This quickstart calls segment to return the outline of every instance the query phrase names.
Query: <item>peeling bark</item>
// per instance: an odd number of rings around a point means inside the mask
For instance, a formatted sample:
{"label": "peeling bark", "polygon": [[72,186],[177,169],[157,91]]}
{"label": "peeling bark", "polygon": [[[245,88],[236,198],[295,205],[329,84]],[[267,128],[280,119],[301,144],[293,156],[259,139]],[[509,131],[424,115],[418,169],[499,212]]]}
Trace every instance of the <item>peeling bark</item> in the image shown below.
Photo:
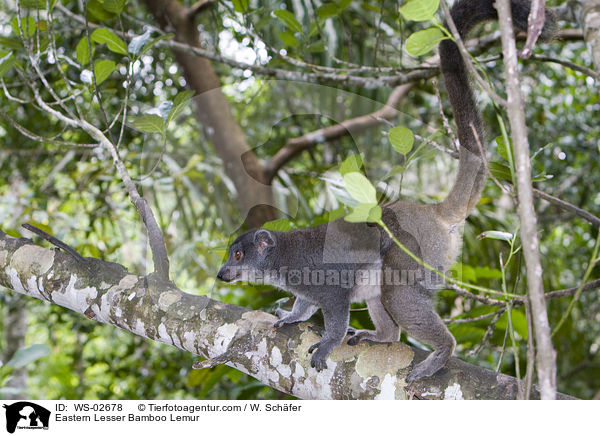
{"label": "peeling bark", "polygon": [[99,322],[110,324],[133,333],[217,361],[224,355],[226,363],[276,389],[304,399],[515,399],[517,394],[516,379],[451,358],[448,368],[431,377],[408,386],[405,379],[414,358],[421,361],[427,353],[401,343],[379,344],[362,343],[354,347],[342,345],[332,353],[327,362],[329,368],[318,374],[310,365],[309,346],[319,340],[319,328],[308,322],[287,326],[276,331],[272,327],[276,316],[212,300],[204,296],[190,295],[155,279],[153,275],[142,277],[130,274],[120,265],[91,258],[80,261],[58,250],[42,248],[23,238],[15,239],[0,232],[0,285],[19,293],[50,302],[70,309]]}

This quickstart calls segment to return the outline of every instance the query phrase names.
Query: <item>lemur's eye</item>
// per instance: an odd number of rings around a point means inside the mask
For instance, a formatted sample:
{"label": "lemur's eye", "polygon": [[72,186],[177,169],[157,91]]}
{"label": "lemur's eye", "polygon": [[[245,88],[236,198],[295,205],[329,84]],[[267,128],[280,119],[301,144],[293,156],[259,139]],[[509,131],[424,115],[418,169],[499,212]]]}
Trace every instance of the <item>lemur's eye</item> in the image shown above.
{"label": "lemur's eye", "polygon": [[234,257],[236,261],[239,261],[242,257],[243,255],[241,251],[238,250],[234,252]]}

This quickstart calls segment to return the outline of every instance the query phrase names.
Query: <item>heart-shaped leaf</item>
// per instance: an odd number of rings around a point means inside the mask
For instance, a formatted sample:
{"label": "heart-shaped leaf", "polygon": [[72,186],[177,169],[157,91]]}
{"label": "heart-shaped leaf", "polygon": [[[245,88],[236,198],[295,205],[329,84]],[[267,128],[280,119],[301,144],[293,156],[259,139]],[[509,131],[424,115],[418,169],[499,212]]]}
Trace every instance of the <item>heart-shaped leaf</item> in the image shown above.
{"label": "heart-shaped leaf", "polygon": [[440,41],[447,38],[441,31],[440,29],[433,27],[416,32],[410,35],[406,42],[406,49],[409,54],[413,56],[420,56],[426,54],[434,49],[438,45]]}
{"label": "heart-shaped leaf", "polygon": [[128,53],[124,41],[110,30],[105,28],[99,28],[94,31],[91,36],[91,40],[97,43],[102,44],[107,44],[107,48],[111,51],[120,54],[127,55]]}
{"label": "heart-shaped leaf", "polygon": [[404,19],[414,21],[427,21],[433,19],[435,12],[439,9],[440,0],[408,0],[399,10]]}
{"label": "heart-shaped leaf", "polygon": [[369,180],[362,174],[358,172],[351,172],[344,175],[343,178],[348,193],[356,200],[360,203],[375,204],[377,203],[376,190]]}
{"label": "heart-shaped leaf", "polygon": [[401,126],[393,127],[389,132],[388,137],[394,149],[401,154],[406,155],[412,149],[414,142],[414,136],[411,130],[405,127]]}

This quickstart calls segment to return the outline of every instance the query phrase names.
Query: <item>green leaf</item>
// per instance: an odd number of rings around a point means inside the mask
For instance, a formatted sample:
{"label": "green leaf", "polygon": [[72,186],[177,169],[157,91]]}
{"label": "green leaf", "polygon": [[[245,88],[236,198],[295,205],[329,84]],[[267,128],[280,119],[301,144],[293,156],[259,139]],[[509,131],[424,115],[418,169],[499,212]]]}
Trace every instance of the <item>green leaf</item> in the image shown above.
{"label": "green leaf", "polygon": [[217,383],[222,382],[225,375],[234,369],[225,365],[221,365],[214,368],[204,370],[209,374],[203,382],[202,384],[202,388],[198,394],[200,398],[204,398],[211,390]]}
{"label": "green leaf", "polygon": [[98,0],[92,0],[87,3],[87,7],[86,11],[89,19],[94,22],[101,22],[109,20],[117,15],[106,10],[102,2]]}
{"label": "green leaf", "polygon": [[134,127],[145,132],[154,133],[159,133],[163,134],[165,123],[164,119],[158,115],[152,114],[144,114],[139,116],[134,117],[130,120],[130,124]]}
{"label": "green leaf", "polygon": [[414,33],[409,36],[406,42],[406,51],[413,56],[421,56],[431,51],[438,45],[440,41],[448,38],[437,28],[429,28]]}
{"label": "green leaf", "polygon": [[377,222],[381,221],[382,217],[382,211],[381,207],[379,205],[372,207],[369,212],[368,222]]}
{"label": "green leaf", "polygon": [[[25,9],[30,9],[45,10],[47,5],[46,4],[46,0],[22,0],[21,2],[21,6]],[[49,0],[48,5],[51,12],[58,0]]]}
{"label": "green leaf", "polygon": [[478,279],[474,268],[469,265],[461,263],[456,263],[451,267],[452,277],[462,281],[470,282],[474,282]]}
{"label": "green leaf", "polygon": [[357,154],[352,154],[345,159],[340,166],[339,172],[343,176],[349,173],[354,172],[360,172],[363,165],[363,162],[361,156]]}
{"label": "green leaf", "polygon": [[490,171],[495,178],[499,179],[503,179],[508,181],[512,181],[512,175],[509,167],[505,165],[501,164],[497,162],[489,162],[488,164]]}
{"label": "green leaf", "polygon": [[33,344],[31,346],[19,349],[13,356],[9,362],[5,365],[15,368],[21,368],[30,363],[36,360],[49,354],[50,350],[48,346],[44,344]]}
{"label": "green leaf", "polygon": [[23,49],[23,45],[21,40],[17,37],[0,37],[0,47],[8,48],[9,49],[14,50],[18,50]]}
{"label": "green leaf", "polygon": [[353,207],[360,203],[352,197],[348,192],[346,188],[342,177],[337,177],[337,175],[333,175],[335,176],[330,178],[321,176],[320,179],[328,183],[328,189],[336,198],[339,202],[347,206]]}
{"label": "green leaf", "polygon": [[180,93],[175,97],[173,101],[173,105],[170,110],[167,119],[167,126],[173,120],[178,117],[189,104],[195,92],[189,90]]}
{"label": "green leaf", "polygon": [[363,9],[367,11],[373,12],[378,14],[382,11],[380,11],[380,7],[374,4],[370,4],[365,2],[362,2],[360,6]]}
{"label": "green leaf", "polygon": [[524,313],[517,309],[513,309],[512,314],[512,320],[514,329],[525,341],[528,337],[527,319]]}
{"label": "green leaf", "polygon": [[459,344],[469,345],[474,344],[480,343],[484,335],[486,330],[482,328],[469,325],[465,323],[451,325],[449,329]]}
{"label": "green leaf", "polygon": [[348,193],[356,200],[360,203],[375,204],[377,203],[376,190],[369,180],[362,174],[358,172],[351,172],[342,176]]}
{"label": "green leaf", "polygon": [[498,152],[505,160],[510,161],[509,158],[508,153],[509,155],[509,149],[508,149],[504,140],[503,136],[499,136],[495,139],[497,146],[497,150]]}
{"label": "green leaf", "polygon": [[354,207],[351,213],[344,217],[345,220],[349,222],[377,222],[381,219],[382,215],[382,211],[380,206],[376,204],[372,203],[362,203]]}
{"label": "green leaf", "polygon": [[116,62],[109,60],[99,60],[94,63],[94,72],[96,79],[96,85],[99,85],[109,77],[111,73],[115,70],[116,66]]}
{"label": "green leaf", "polygon": [[338,1],[337,4],[339,10],[342,11],[348,7],[352,2],[352,0],[340,0],[342,1]]}
{"label": "green leaf", "polygon": [[19,27],[19,21],[16,17],[11,20],[11,23],[14,34],[20,37],[21,35],[20,30],[22,30],[25,37],[28,38],[32,37],[36,33],[37,23],[33,17],[29,16],[30,17],[21,17],[20,21],[21,29]]}
{"label": "green leaf", "polygon": [[[513,309],[511,313],[512,323],[515,331],[522,339],[526,340],[528,336],[527,322],[525,314],[518,309]],[[500,329],[507,329],[508,323],[508,317],[506,312],[500,318],[497,323],[497,327]]]}
{"label": "green leaf", "polygon": [[110,12],[117,14],[121,13],[126,3],[126,0],[104,0],[103,3],[104,9],[105,9]]}
{"label": "green leaf", "polygon": [[90,61],[90,57],[89,46],[87,37],[83,37],[77,45],[76,50],[76,56],[77,60],[81,66],[87,65]]}
{"label": "green leaf", "polygon": [[263,224],[262,228],[275,231],[286,232],[295,228],[293,224],[287,219],[278,219],[267,222]]}
{"label": "green leaf", "polygon": [[286,26],[292,30],[296,32],[302,33],[302,28],[301,24],[297,21],[295,17],[292,13],[288,11],[283,9],[278,10],[274,11],[274,15],[283,21]]}
{"label": "green leaf", "polygon": [[279,32],[279,36],[282,41],[285,45],[293,47],[297,47],[298,45],[298,41],[293,32],[289,31],[283,32]]}
{"label": "green leaf", "polygon": [[307,46],[306,50],[310,53],[320,53],[324,51],[325,49],[325,44],[323,40],[319,40]]}
{"label": "green leaf", "polygon": [[16,58],[11,54],[5,56],[1,59],[0,60],[0,77],[3,77],[17,62]]}
{"label": "green leaf", "polygon": [[477,236],[478,239],[482,239],[486,238],[500,240],[510,242],[513,238],[513,234],[507,232],[497,231],[486,231]]}
{"label": "green leaf", "polygon": [[244,13],[248,10],[249,4],[248,0],[233,0],[233,6],[235,11],[240,13]]}
{"label": "green leaf", "polygon": [[499,269],[493,268],[491,268],[488,266],[484,267],[477,267],[476,266],[475,271],[477,278],[488,279],[501,279],[502,277],[502,273]]}
{"label": "green leaf", "polygon": [[414,21],[427,21],[433,19],[435,12],[439,9],[440,0],[408,0],[399,10],[404,19]]}
{"label": "green leaf", "polygon": [[388,138],[394,149],[401,154],[404,155],[411,151],[414,143],[414,136],[411,130],[405,127],[401,126],[397,126],[389,130]]}
{"label": "green leaf", "polygon": [[105,28],[101,28],[94,31],[91,36],[91,40],[97,43],[101,44],[105,43],[110,51],[120,54],[127,55],[128,53],[124,41],[110,30]]}
{"label": "green leaf", "polygon": [[340,11],[337,6],[333,3],[328,3],[319,7],[316,11],[317,14],[319,18],[324,19],[330,18],[338,15]]}
{"label": "green leaf", "polygon": [[[498,309],[497,307],[485,306],[477,306],[471,310],[464,312],[456,317],[458,319],[473,318],[492,313],[497,311]],[[476,325],[480,326],[489,324],[491,317],[490,319],[477,321],[471,321]]]}
{"label": "green leaf", "polygon": [[346,215],[346,211],[344,207],[340,205],[340,207],[332,211],[328,212],[321,216],[314,219],[311,223],[312,226],[314,226],[333,221],[343,217]]}

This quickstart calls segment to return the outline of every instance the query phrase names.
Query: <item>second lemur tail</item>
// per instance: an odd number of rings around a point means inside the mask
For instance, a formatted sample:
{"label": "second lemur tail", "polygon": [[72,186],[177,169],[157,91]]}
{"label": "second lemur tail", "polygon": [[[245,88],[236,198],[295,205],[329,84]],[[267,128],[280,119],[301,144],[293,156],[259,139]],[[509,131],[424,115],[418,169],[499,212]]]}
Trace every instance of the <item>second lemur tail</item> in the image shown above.
{"label": "second lemur tail", "polygon": [[[439,44],[440,64],[453,112],[460,144],[458,176],[448,196],[441,204],[441,212],[449,218],[453,215],[464,220],[479,200],[486,180],[485,167],[481,153],[484,149],[486,142],[481,114],[477,106],[469,81],[467,70],[456,44],[448,39]],[[451,8],[451,16],[463,40],[475,25],[485,21],[497,19],[497,12],[494,6],[494,0],[460,0]],[[513,25],[516,31],[526,30],[530,4],[528,0],[511,0]],[[546,22],[543,34],[544,37],[549,35],[554,22],[554,15],[546,11]],[[473,132],[473,126],[477,134],[477,139]]]}

